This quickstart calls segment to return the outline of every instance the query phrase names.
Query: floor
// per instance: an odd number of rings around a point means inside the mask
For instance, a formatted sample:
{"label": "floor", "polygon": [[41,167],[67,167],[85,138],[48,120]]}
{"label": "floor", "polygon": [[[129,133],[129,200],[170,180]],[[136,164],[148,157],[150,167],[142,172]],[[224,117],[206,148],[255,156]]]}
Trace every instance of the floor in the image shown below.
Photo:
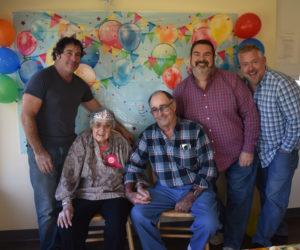
{"label": "floor", "polygon": [[[23,241],[21,242],[0,242],[0,250],[39,250],[39,241]],[[286,222],[288,223],[289,228],[289,232],[288,243],[291,244],[296,243],[300,243],[300,216],[298,217],[286,218]],[[177,239],[171,238],[173,239],[164,239],[165,244],[168,250],[187,250],[188,240],[186,239]],[[89,243],[87,246],[87,250],[99,250],[103,249],[103,242],[99,242],[97,243]],[[139,240],[135,235],[134,240],[135,250],[142,250]],[[246,236],[243,244],[243,248],[249,248],[251,243],[251,239]],[[221,250],[223,246],[212,246],[211,244],[210,249],[213,250]],[[128,250],[128,246],[126,246],[126,250]]]}

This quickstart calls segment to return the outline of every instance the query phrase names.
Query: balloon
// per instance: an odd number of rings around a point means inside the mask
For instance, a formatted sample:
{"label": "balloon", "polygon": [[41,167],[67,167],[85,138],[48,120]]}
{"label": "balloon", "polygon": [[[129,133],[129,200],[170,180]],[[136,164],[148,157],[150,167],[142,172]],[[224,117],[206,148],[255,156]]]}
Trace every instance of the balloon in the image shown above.
{"label": "balloon", "polygon": [[14,41],[15,35],[15,31],[13,26],[11,23],[4,19],[0,19],[0,46],[6,47],[11,45]]}
{"label": "balloon", "polygon": [[174,90],[178,83],[180,83],[182,79],[180,70],[176,67],[170,67],[166,68],[162,75],[162,78],[166,85],[169,89]]}
{"label": "balloon", "polygon": [[47,33],[47,27],[45,23],[45,20],[35,20],[31,25],[30,31],[34,36],[36,38],[39,40],[44,41],[45,38]]}
{"label": "balloon", "polygon": [[191,43],[192,41],[192,44],[197,41],[203,39],[209,40],[212,44],[213,44],[215,51],[217,47],[217,44],[215,40],[211,37],[211,29],[208,27],[201,27],[195,31],[192,36]]}
{"label": "balloon", "polygon": [[11,77],[4,75],[0,74],[0,103],[9,103],[13,102],[17,100],[18,93],[18,89],[17,84]]}
{"label": "balloon", "polygon": [[213,17],[210,24],[211,32],[211,37],[219,44],[227,40],[230,35],[232,31],[232,21],[230,17],[228,15],[224,14],[218,14]]}
{"label": "balloon", "polygon": [[63,28],[60,30],[59,31],[60,38],[65,37],[69,37],[76,36],[76,34],[82,32],[80,28],[77,25],[73,24],[65,24],[64,28]]}
{"label": "balloon", "polygon": [[114,65],[113,76],[113,83],[117,86],[122,86],[127,85],[132,78],[133,76],[132,64],[131,61],[125,58],[126,59],[121,59],[117,61]]}
{"label": "balloon", "polygon": [[260,19],[256,14],[252,13],[246,13],[242,15],[237,19],[237,20],[234,27],[234,33],[237,37],[242,38],[250,38],[254,36],[260,31],[261,27],[261,21]]}
{"label": "balloon", "polygon": [[75,74],[84,80],[90,87],[95,83],[96,79],[96,74],[94,69],[89,65],[84,63],[80,63],[79,66],[75,72]]}
{"label": "balloon", "polygon": [[27,56],[33,53],[35,50],[37,46],[37,39],[32,35],[30,31],[23,31],[17,35],[17,45],[18,49],[23,56]]}
{"label": "balloon", "polygon": [[250,38],[248,39],[247,39],[241,42],[238,47],[238,51],[244,46],[247,44],[253,44],[257,46],[262,52],[264,54],[265,52],[264,45],[258,40],[254,38]]}
{"label": "balloon", "polygon": [[119,28],[118,33],[118,37],[120,42],[123,47],[124,48],[129,51],[133,51],[139,46],[141,39],[141,31],[139,27],[135,24],[131,23],[125,23]]}
{"label": "balloon", "polygon": [[55,46],[54,44],[48,51],[46,55],[46,62],[47,66],[50,66],[54,64],[54,61],[52,55],[53,49]]}
{"label": "balloon", "polygon": [[164,26],[159,29],[159,39],[160,43],[165,43],[172,44],[177,39],[178,35],[177,29],[176,26],[172,25],[173,24],[169,24]]}
{"label": "balloon", "polygon": [[8,48],[4,47],[0,47],[0,73],[5,74],[9,74],[15,72],[19,68],[20,64],[20,62],[18,57],[16,53],[12,50]]}
{"label": "balloon", "polygon": [[84,53],[85,51],[85,55],[82,57],[80,62],[83,63],[87,64],[94,68],[98,62],[100,57],[99,55],[99,51],[98,51],[97,47],[92,44],[90,44],[86,49],[85,47]]}
{"label": "balloon", "polygon": [[171,45],[164,43],[162,44],[158,44],[152,51],[151,56],[157,59],[152,67],[153,69],[159,77],[162,75],[166,68],[174,65],[177,57],[176,50]]}
{"label": "balloon", "polygon": [[44,68],[43,67],[38,61],[30,60],[26,60],[24,61],[23,61],[20,67],[19,71],[19,75],[23,83],[27,83],[31,76],[40,70]]}
{"label": "balloon", "polygon": [[122,46],[119,41],[118,36],[118,31],[121,25],[121,23],[117,21],[113,20],[111,20],[104,22],[99,28],[99,38],[100,40],[103,44],[111,46],[115,48],[120,49],[122,48]]}

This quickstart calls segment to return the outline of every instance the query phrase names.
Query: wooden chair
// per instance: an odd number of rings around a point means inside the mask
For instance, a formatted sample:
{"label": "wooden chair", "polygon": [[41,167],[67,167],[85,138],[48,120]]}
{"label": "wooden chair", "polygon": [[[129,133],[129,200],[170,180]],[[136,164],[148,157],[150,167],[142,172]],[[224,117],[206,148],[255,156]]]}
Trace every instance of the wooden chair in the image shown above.
{"label": "wooden chair", "polygon": [[[193,220],[193,216],[189,213],[181,212],[177,212],[174,210],[169,210],[162,213],[157,226],[160,231],[160,233],[161,237],[170,238],[191,238],[193,234],[191,232],[189,227],[176,226],[172,225],[164,226],[161,225],[161,220],[165,218],[168,218],[173,220],[171,221],[176,221],[176,219],[185,219],[191,221]],[[210,249],[209,244],[208,242],[205,246],[205,250],[209,250]]]}
{"label": "wooden chair", "polygon": [[[90,230],[88,233],[89,236],[94,235],[92,236],[96,235],[99,237],[88,237],[86,241],[87,242],[93,242],[104,241],[104,237],[103,236],[104,230]],[[130,218],[128,217],[126,225],[127,241],[128,239],[129,250],[134,250],[133,238],[132,235]],[[94,216],[92,220],[93,222],[97,221],[101,221],[105,222],[104,218],[99,214],[98,214]]]}

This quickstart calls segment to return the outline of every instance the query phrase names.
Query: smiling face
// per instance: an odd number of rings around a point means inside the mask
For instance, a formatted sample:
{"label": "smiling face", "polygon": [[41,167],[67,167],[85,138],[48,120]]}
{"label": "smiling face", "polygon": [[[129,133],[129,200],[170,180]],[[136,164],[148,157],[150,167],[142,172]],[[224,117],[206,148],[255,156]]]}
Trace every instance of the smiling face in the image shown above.
{"label": "smiling face", "polygon": [[93,123],[92,128],[92,130],[93,138],[97,141],[100,146],[106,146],[108,142],[109,137],[111,132],[112,126],[112,122],[108,120],[97,120]]}
{"label": "smiling face", "polygon": [[190,58],[191,66],[200,73],[203,74],[207,74],[211,72],[213,70],[214,66],[215,57],[213,54],[213,52],[211,46],[206,44],[197,44],[193,49],[192,53]]}
{"label": "smiling face", "polygon": [[252,49],[252,50],[241,53],[239,53],[239,60],[242,74],[251,84],[256,85],[260,82],[263,77],[265,73],[266,67],[266,59],[265,57],[260,50],[254,49]]}
{"label": "smiling face", "polygon": [[165,94],[161,93],[158,93],[153,96],[152,97],[150,103],[151,112],[159,127],[163,129],[163,128],[175,126],[177,118],[175,113],[176,109],[176,105],[175,101],[169,99]]}
{"label": "smiling face", "polygon": [[80,47],[73,44],[69,44],[67,45],[66,45],[62,53],[60,54],[56,54],[56,56],[55,65],[58,70],[64,74],[69,75],[74,73],[74,72],[78,67],[80,63],[82,52]]}

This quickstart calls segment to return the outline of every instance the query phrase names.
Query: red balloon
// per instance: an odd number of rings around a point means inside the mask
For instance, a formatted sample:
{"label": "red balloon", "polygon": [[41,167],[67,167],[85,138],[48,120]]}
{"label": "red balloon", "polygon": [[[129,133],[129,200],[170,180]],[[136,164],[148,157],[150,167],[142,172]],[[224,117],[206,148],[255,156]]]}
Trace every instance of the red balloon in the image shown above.
{"label": "red balloon", "polygon": [[170,66],[172,67],[167,67],[163,73],[162,78],[166,85],[169,89],[174,90],[178,83],[180,83],[182,79],[180,70],[176,67],[174,67]]}
{"label": "red balloon", "polygon": [[261,21],[260,19],[256,14],[252,13],[246,13],[242,15],[237,19],[237,20],[234,27],[234,33],[237,37],[244,38],[250,38],[254,36],[260,31],[261,27]]}

